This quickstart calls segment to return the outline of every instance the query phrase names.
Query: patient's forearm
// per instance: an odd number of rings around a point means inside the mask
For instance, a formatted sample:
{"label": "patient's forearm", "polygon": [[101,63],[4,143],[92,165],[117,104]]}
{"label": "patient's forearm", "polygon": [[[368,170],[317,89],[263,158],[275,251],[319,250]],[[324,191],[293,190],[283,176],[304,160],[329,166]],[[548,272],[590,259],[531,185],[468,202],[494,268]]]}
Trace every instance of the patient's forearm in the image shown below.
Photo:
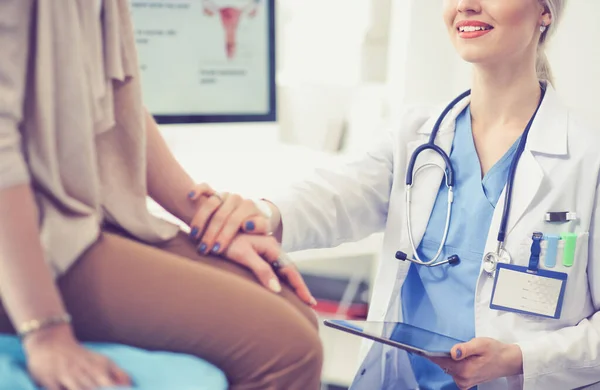
{"label": "patient's forearm", "polygon": [[169,149],[160,132],[156,123],[150,114],[146,112],[147,146],[147,183],[149,196],[169,212],[187,224],[192,220],[196,210],[193,203],[188,200],[187,196],[194,186],[194,183],[190,176],[186,173]]}
{"label": "patient's forearm", "polygon": [[3,303],[13,323],[17,327],[26,321],[46,319],[51,316],[63,314],[65,310],[51,272],[45,261],[42,247],[39,236],[37,208],[29,185],[21,185],[0,191],[0,291]]}

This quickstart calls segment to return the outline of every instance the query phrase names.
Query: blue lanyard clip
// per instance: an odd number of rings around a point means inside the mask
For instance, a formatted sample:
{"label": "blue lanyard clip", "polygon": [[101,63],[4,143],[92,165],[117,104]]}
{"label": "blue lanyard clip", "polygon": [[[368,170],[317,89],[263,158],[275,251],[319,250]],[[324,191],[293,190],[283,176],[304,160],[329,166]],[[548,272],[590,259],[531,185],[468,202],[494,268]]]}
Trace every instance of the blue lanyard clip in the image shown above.
{"label": "blue lanyard clip", "polygon": [[538,270],[540,256],[541,250],[541,242],[543,238],[543,233],[539,232],[534,232],[532,236],[532,241],[533,241],[531,246],[529,263],[528,270],[534,272]]}

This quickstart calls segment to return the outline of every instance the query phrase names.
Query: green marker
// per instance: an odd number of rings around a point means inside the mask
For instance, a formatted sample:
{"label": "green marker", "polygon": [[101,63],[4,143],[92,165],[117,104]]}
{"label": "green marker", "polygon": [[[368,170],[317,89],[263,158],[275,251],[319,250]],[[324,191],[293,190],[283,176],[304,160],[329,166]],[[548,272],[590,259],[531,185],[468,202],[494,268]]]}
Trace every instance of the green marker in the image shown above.
{"label": "green marker", "polygon": [[563,266],[568,267],[573,266],[577,239],[577,233],[562,233],[560,238],[564,241],[563,258]]}

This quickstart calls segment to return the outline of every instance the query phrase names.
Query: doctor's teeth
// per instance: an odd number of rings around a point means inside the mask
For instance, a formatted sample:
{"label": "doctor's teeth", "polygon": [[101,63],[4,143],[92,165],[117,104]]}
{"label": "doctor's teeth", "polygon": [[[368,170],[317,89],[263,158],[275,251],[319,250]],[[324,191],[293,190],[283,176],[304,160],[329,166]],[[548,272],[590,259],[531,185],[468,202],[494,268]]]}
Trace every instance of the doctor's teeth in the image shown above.
{"label": "doctor's teeth", "polygon": [[459,27],[459,31],[462,32],[472,32],[486,30],[490,29],[488,27],[476,26],[462,26],[464,27]]}

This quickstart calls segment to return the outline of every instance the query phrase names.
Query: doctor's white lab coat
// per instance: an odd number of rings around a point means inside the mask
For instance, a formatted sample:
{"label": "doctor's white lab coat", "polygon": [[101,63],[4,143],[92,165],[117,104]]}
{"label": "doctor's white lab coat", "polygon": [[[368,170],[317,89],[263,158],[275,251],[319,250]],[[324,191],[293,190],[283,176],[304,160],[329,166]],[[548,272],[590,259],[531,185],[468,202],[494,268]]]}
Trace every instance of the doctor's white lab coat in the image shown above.
{"label": "doctor's white lab coat", "polygon": [[[598,191],[600,167],[600,129],[580,121],[560,101],[555,91],[548,85],[547,92],[530,132],[525,150],[520,159],[514,181],[512,205],[508,221],[506,245],[514,264],[527,266],[533,231],[559,235],[567,231],[577,233],[575,260],[572,267],[563,267],[560,256],[552,270],[569,274],[560,320],[489,309],[493,280],[482,270],[477,282],[474,308],[476,336],[493,338],[506,343],[518,343],[523,353],[523,375],[495,380],[480,386],[480,390],[513,389],[572,389],[600,382],[600,235],[600,221]],[[342,166],[319,169],[310,179],[297,183],[286,193],[271,199],[281,210],[284,230],[283,246],[286,251],[337,246],[344,242],[355,241],[379,231],[385,231],[381,258],[374,284],[368,319],[374,321],[401,321],[400,290],[411,263],[394,259],[397,249],[411,254],[405,212],[405,173],[408,160],[416,147],[426,142],[441,109],[412,109],[406,111],[391,131],[363,156]],[[415,180],[412,198],[413,230],[417,247],[425,231],[443,175],[440,169],[423,169]],[[350,390],[377,390],[383,387],[384,367],[389,364],[385,347],[379,343],[366,342],[364,357]],[[449,153],[453,141],[455,118],[468,103],[468,97],[451,111],[441,126],[435,143]],[[399,362],[394,363],[401,372],[401,381],[393,389],[413,389],[417,388],[406,354],[400,350]],[[503,193],[495,209],[484,252],[494,251],[505,198]],[[576,212],[578,220],[558,225],[545,222],[545,213],[557,211]],[[444,166],[439,157],[428,151],[421,154],[415,167],[432,162]],[[543,258],[539,268],[545,268]]]}

